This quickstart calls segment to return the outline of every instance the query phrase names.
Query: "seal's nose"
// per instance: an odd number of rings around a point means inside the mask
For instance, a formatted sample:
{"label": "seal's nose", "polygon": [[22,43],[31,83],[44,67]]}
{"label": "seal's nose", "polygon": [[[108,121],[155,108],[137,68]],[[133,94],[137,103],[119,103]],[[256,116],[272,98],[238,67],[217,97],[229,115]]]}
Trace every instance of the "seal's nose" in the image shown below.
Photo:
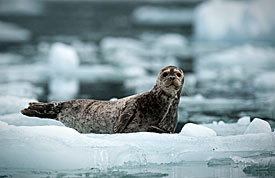
{"label": "seal's nose", "polygon": [[170,79],[173,80],[175,79],[175,76],[170,76]]}

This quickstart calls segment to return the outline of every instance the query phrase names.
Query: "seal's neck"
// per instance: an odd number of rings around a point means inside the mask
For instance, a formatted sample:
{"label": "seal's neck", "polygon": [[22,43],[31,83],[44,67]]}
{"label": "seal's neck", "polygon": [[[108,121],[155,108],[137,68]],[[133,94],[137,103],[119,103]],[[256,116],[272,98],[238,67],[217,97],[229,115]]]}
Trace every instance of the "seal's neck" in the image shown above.
{"label": "seal's neck", "polygon": [[177,98],[177,92],[176,90],[173,94],[173,92],[168,92],[162,89],[157,85],[156,84],[150,92],[151,93],[153,94],[150,96],[154,96],[154,99],[159,103],[166,103],[170,101],[172,101]]}
{"label": "seal's neck", "polygon": [[177,99],[178,95],[177,97],[176,91],[175,94],[166,92],[156,85],[155,85],[151,91],[150,90],[150,95],[152,103],[151,102],[152,106],[157,106],[158,110],[157,115],[156,125],[157,124],[163,121],[166,117],[170,109],[173,104],[173,101]]}

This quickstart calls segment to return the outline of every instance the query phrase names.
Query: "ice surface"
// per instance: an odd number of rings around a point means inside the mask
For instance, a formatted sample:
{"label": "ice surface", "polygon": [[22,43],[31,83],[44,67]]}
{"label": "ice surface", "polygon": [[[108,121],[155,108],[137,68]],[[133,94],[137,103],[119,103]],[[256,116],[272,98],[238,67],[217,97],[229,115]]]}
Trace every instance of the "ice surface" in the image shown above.
{"label": "ice surface", "polygon": [[147,6],[142,6],[144,7],[138,7],[138,8],[134,10],[133,15],[134,22],[138,24],[151,25],[188,25],[192,23],[193,17],[193,10],[188,8],[171,8]]}
{"label": "ice surface", "polygon": [[0,41],[5,42],[13,42],[28,41],[31,37],[31,32],[26,29],[20,27],[14,24],[0,21],[0,30],[1,28],[0,35]]}
{"label": "ice surface", "polygon": [[191,123],[186,123],[188,124],[185,124],[180,133],[180,135],[186,136],[203,137],[215,136],[217,135],[215,131],[209,128],[205,127],[204,126]]}
{"label": "ice surface", "polygon": [[[249,156],[266,152],[275,151],[275,146],[273,141],[275,138],[275,133],[266,133],[252,134],[222,137],[218,136],[214,137],[201,137],[185,136],[177,134],[138,133],[124,134],[81,134],[73,129],[61,126],[18,126],[8,125],[5,121],[12,123],[26,125],[26,123],[15,123],[7,117],[18,117],[18,115],[6,115],[0,122],[0,167],[13,168],[25,168],[52,169],[56,170],[65,169],[98,168],[106,170],[108,168],[127,164],[136,165],[145,165],[151,163],[161,164],[164,163],[176,163],[184,161],[206,161],[215,158],[229,158],[235,156]],[[34,120],[35,124],[42,124]]]}
{"label": "ice surface", "polygon": [[[21,126],[47,126],[51,125],[64,126],[61,122],[55,120],[49,119],[44,119],[33,117],[28,117],[21,114],[20,114],[18,110],[17,112],[11,114],[1,115],[0,116],[0,121],[4,122],[10,125]],[[23,109],[22,107],[21,109]]]}
{"label": "ice surface", "polygon": [[270,133],[272,131],[270,126],[268,122],[258,118],[255,118],[250,124],[247,128],[245,132],[245,134],[250,134],[265,133]]}
{"label": "ice surface", "polygon": [[227,1],[225,0],[217,1],[208,1],[199,6],[196,10],[195,17],[195,35],[198,39],[215,40],[244,40],[251,39],[258,40],[262,39],[267,40],[274,40],[275,21],[273,15],[275,5],[274,1],[270,0],[265,0],[239,1]]}

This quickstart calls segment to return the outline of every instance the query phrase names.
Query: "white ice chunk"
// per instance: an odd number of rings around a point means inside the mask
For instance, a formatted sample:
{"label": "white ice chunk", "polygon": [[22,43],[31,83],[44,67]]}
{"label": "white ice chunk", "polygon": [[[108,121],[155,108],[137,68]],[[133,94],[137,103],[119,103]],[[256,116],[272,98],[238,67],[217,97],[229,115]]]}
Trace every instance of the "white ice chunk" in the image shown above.
{"label": "white ice chunk", "polygon": [[20,27],[14,24],[0,21],[0,43],[1,41],[6,42],[13,42],[28,41],[31,37],[31,32],[28,30]]}
{"label": "white ice chunk", "polygon": [[185,124],[180,133],[180,135],[186,136],[203,137],[208,137],[215,136],[217,135],[215,131],[209,128],[205,127],[204,126],[191,123],[186,123],[188,124]]}
{"label": "white ice chunk", "polygon": [[152,25],[182,25],[191,24],[193,19],[193,10],[189,8],[171,8],[147,6],[142,6],[144,7],[139,7],[133,11],[133,16],[135,23],[141,24]]}
{"label": "white ice chunk", "polygon": [[245,117],[240,117],[242,118],[238,119],[237,124],[242,125],[249,125],[250,123],[250,117],[248,116],[243,116]]}
{"label": "white ice chunk", "polygon": [[217,40],[242,40],[253,39],[257,40],[261,39],[270,40],[275,40],[274,32],[275,28],[274,12],[275,4],[273,0],[262,0],[240,1],[228,1],[224,0],[216,1],[218,0],[212,1],[207,1],[203,3],[196,9],[195,22],[195,35],[198,39]]}
{"label": "white ice chunk", "polygon": [[250,124],[247,128],[245,132],[245,134],[250,134],[265,133],[270,133],[272,131],[271,128],[270,124],[268,122],[258,118],[255,118]]}
{"label": "white ice chunk", "polygon": [[68,45],[61,43],[56,43],[54,44],[53,44],[50,50],[48,59],[50,64],[51,68],[55,70],[55,72],[61,73],[66,72],[70,72],[70,71],[75,69],[78,68],[80,62],[76,51],[74,48]]}

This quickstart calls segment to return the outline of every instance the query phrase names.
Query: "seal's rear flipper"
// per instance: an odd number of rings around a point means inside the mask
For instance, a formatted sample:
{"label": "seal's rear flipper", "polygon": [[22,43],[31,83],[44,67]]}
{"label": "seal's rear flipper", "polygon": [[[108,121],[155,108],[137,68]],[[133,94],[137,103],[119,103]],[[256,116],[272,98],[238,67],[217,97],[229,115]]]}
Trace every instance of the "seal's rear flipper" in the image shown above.
{"label": "seal's rear flipper", "polygon": [[61,111],[62,103],[57,102],[45,103],[35,102],[31,102],[28,107],[22,110],[21,111],[22,114],[28,116],[32,117],[49,118],[55,119],[56,118],[58,113]]}

